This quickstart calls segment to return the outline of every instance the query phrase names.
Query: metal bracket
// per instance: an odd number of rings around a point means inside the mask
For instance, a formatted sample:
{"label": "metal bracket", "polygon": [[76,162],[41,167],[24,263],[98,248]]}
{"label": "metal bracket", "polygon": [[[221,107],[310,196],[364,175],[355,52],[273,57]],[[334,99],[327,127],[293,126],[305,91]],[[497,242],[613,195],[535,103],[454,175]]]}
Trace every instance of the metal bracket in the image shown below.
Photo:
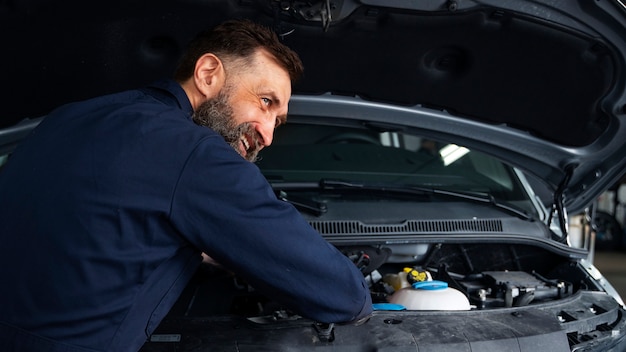
{"label": "metal bracket", "polygon": [[334,323],[324,324],[326,323],[315,323],[314,326],[320,340],[320,341],[325,342],[333,342],[335,338],[334,333]]}

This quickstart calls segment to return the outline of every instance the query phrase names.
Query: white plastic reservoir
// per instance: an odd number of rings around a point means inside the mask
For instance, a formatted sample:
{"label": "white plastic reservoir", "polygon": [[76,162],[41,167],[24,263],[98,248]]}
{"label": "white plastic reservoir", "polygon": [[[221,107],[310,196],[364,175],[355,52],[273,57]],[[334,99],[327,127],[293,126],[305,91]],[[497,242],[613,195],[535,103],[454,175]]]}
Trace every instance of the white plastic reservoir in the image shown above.
{"label": "white plastic reservoir", "polygon": [[448,283],[441,281],[433,280],[431,281],[416,282],[411,286],[396,291],[389,299],[389,303],[399,304],[403,306],[408,310],[470,310],[470,305],[466,296],[460,291],[456,289],[448,287]]}

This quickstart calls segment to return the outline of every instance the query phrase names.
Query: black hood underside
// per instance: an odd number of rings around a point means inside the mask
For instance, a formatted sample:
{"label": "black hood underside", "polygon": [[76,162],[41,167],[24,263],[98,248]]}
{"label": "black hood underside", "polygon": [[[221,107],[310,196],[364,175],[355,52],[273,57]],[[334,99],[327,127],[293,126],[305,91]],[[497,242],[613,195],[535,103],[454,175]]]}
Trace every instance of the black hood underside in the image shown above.
{"label": "black hood underside", "polygon": [[194,33],[229,18],[248,17],[273,27],[283,35],[285,42],[302,56],[306,74],[294,89],[294,93],[333,93],[359,96],[368,99],[405,105],[421,105],[445,109],[455,114],[496,124],[507,124],[563,145],[578,146],[589,144],[608,128],[611,120],[599,105],[615,83],[617,68],[608,45],[600,37],[584,34],[518,14],[484,6],[438,13],[369,6],[335,9],[335,15],[341,16],[340,10],[351,12],[337,19],[324,30],[322,22],[306,20],[317,13],[315,7],[280,7],[281,1],[241,1],[221,2],[207,1],[165,2],[109,1],[100,3],[32,1],[19,3],[7,2],[0,3],[0,12],[6,50],[1,60],[5,81],[13,84],[5,98],[2,125],[9,125],[22,118],[43,115],[59,104],[147,84],[156,79],[171,76],[178,57]]}

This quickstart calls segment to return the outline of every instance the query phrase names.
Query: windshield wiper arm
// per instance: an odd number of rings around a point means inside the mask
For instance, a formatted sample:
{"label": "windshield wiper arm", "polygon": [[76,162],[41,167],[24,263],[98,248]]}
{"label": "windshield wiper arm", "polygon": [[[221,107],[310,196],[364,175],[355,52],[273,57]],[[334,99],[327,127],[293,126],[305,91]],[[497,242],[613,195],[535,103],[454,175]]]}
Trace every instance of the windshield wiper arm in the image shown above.
{"label": "windshield wiper arm", "polygon": [[293,205],[297,209],[301,211],[306,211],[313,214],[313,215],[320,216],[324,213],[327,212],[327,208],[326,204],[312,200],[301,197],[288,196],[286,192],[281,190],[278,195],[278,198],[283,201],[287,202]]}

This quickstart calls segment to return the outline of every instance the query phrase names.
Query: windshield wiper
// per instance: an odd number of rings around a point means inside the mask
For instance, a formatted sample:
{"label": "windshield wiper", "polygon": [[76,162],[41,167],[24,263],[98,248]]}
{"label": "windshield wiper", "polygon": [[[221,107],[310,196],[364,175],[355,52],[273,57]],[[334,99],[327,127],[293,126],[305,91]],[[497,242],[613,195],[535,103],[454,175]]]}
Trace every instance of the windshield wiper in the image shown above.
{"label": "windshield wiper", "polygon": [[435,195],[470,201],[485,204],[489,204],[499,209],[501,209],[524,220],[532,220],[532,217],[524,211],[505,203],[499,202],[490,193],[464,192],[447,190],[435,188],[431,188],[407,185],[403,186],[384,184],[372,184],[348,181],[325,179],[319,180],[319,188],[323,190],[338,190],[342,189],[376,191],[379,192],[389,192],[416,195]]}
{"label": "windshield wiper", "polygon": [[289,197],[285,191],[281,190],[278,194],[278,198],[283,201],[287,202],[293,205],[297,209],[301,211],[305,211],[314,214],[312,215],[320,216],[327,211],[327,207],[325,203],[320,202],[301,197],[294,196],[290,195]]}

